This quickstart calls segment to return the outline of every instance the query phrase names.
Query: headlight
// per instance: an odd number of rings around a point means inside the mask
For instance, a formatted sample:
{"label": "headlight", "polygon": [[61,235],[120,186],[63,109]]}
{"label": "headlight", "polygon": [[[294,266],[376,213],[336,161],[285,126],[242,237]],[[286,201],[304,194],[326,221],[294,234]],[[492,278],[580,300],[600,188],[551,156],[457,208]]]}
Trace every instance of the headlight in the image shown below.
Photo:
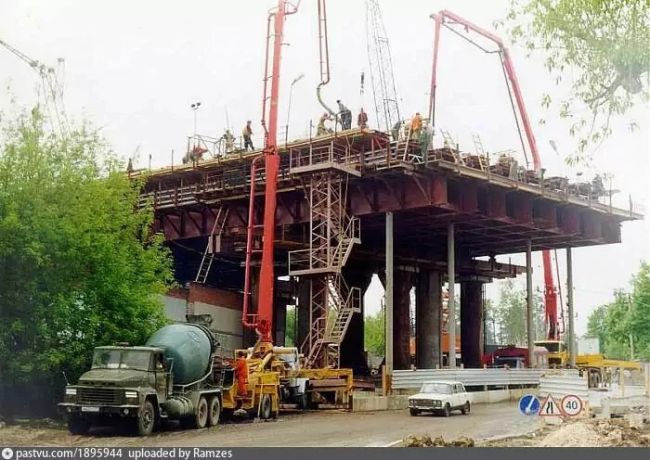
{"label": "headlight", "polygon": [[77,392],[77,389],[75,388],[66,388],[65,390],[65,394],[68,396],[76,396]]}
{"label": "headlight", "polygon": [[138,393],[135,391],[125,391],[125,397],[128,399],[137,399],[138,397]]}
{"label": "headlight", "polygon": [[434,400],[433,402],[433,406],[436,407],[441,407],[442,403],[440,400]]}

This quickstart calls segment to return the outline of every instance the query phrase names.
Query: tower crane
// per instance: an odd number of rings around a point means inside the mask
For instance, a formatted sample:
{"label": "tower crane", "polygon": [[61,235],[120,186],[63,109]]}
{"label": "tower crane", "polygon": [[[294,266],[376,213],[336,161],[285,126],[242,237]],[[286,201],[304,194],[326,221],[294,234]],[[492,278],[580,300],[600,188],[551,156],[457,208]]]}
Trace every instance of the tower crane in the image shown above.
{"label": "tower crane", "polygon": [[[521,133],[520,125],[521,121],[532,157],[534,170],[540,175],[542,171],[541,160],[529,117],[523,99],[522,93],[509,51],[500,37],[447,10],[443,10],[431,17],[435,20],[433,62],[430,97],[429,116],[435,128],[435,125],[438,53],[441,27],[445,27],[485,52],[490,53],[498,53],[506,79],[506,84],[510,98],[517,128],[525,155],[526,150]],[[559,340],[557,302],[557,292],[554,282],[550,250],[543,250],[542,254],[544,277],[544,290],[545,312],[548,340]],[[466,33],[473,32],[491,41],[497,45],[497,50],[492,52],[452,27],[454,24],[463,27]],[[514,94],[515,102],[511,100]]]}
{"label": "tower crane", "polygon": [[[40,77],[45,106],[52,122],[57,124],[60,132],[61,136],[65,136],[68,130],[68,123],[63,102],[63,83],[59,79],[61,72],[57,72],[54,68],[46,65],[37,60],[32,58],[6,42],[0,39],[0,45],[6,49],[35,70]],[[59,58],[58,62],[62,69],[64,62],[63,58]]]}
{"label": "tower crane", "polygon": [[401,120],[395,83],[390,46],[378,0],[366,0],[366,13],[367,47],[369,62],[369,67],[377,121],[377,125],[380,129],[390,132],[395,124]]}

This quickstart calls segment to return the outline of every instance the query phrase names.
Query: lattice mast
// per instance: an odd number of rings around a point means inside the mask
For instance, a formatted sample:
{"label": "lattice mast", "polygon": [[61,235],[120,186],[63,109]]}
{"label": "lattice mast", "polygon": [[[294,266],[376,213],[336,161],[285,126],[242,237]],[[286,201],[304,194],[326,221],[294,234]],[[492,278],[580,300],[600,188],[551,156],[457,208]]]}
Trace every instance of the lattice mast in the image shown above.
{"label": "lattice mast", "polygon": [[377,125],[380,129],[390,132],[394,125],[401,120],[397,93],[395,84],[392,60],[389,41],[378,0],[366,0],[367,47],[372,90],[377,121]]}

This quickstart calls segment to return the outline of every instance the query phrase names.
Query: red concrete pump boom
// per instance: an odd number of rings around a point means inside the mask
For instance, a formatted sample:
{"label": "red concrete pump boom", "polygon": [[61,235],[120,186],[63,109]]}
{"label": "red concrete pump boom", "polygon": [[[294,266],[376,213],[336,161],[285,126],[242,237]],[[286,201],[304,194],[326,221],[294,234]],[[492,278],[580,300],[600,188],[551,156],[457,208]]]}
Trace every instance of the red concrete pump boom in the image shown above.
{"label": "red concrete pump boom", "polygon": [[[272,328],[274,293],[274,250],[277,179],[280,160],[277,151],[278,111],[281,57],[283,43],[284,23],[287,15],[296,13],[299,4],[294,6],[285,0],[279,0],[277,8],[270,12],[268,18],[264,85],[262,105],[262,123],[265,133],[265,140],[263,154],[253,160],[251,167],[251,183],[247,235],[247,243],[245,265],[245,279],[242,321],[245,327],[255,329],[262,343],[272,344],[271,332]],[[249,314],[251,282],[251,260],[253,252],[253,235],[255,230],[262,228],[262,256],[259,283],[259,300],[256,314]],[[255,225],[255,182],[257,163],[263,159],[266,174],[263,221],[262,225]],[[272,45],[271,67],[269,70],[269,59]]]}
{"label": "red concrete pump boom", "polygon": [[[498,47],[498,51],[504,71],[507,77],[506,82],[509,92],[514,94],[519,116],[515,113],[515,120],[519,129],[519,118],[521,119],[533,161],[534,170],[540,174],[542,168],[539,154],[535,138],[527,111],[524,102],[521,90],[509,52],[500,37],[447,10],[443,10],[432,16],[435,22],[433,60],[432,78],[430,93],[429,117],[435,127],[435,110],[437,79],[438,51],[441,26],[446,26],[455,33],[459,33],[448,25],[457,24],[464,27],[467,32],[472,31],[494,42]],[[548,327],[548,340],[559,340],[557,325],[558,321],[557,310],[557,295],[554,283],[550,251],[544,249],[542,253],[544,274],[545,292],[545,302],[546,320]],[[461,36],[486,52],[491,52],[462,35]]]}

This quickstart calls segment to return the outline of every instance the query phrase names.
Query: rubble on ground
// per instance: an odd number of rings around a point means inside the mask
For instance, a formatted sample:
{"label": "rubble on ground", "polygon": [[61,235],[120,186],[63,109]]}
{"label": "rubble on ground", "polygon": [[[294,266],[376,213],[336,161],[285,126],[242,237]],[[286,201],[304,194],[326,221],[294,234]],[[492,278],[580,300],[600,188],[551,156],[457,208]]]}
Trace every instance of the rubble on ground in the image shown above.
{"label": "rubble on ground", "polygon": [[461,437],[455,440],[449,441],[445,441],[443,437],[439,436],[433,439],[429,436],[425,435],[417,435],[409,434],[402,442],[402,447],[474,447],[475,443],[473,439],[465,437]]}

